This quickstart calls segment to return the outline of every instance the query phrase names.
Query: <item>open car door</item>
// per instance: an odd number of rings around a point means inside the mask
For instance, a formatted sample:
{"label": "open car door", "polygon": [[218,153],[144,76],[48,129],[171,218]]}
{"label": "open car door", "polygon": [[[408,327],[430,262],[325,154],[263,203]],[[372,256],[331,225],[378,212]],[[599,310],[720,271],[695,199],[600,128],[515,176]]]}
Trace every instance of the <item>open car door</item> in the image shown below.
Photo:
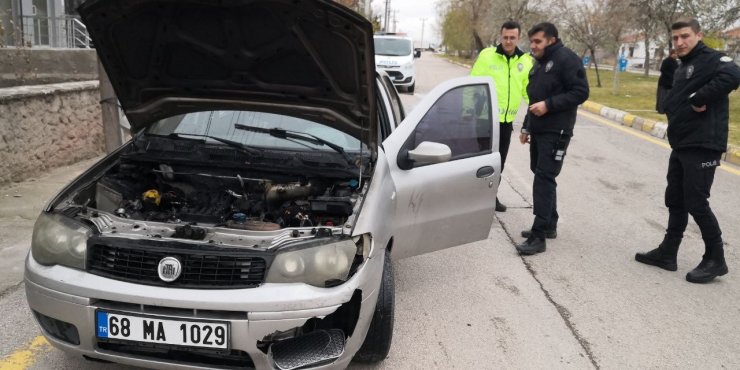
{"label": "open car door", "polygon": [[396,259],[430,252],[487,238],[494,216],[495,201],[500,177],[501,162],[498,146],[499,141],[498,110],[493,80],[488,77],[465,77],[445,81],[427,95],[382,144],[396,193],[393,255]]}

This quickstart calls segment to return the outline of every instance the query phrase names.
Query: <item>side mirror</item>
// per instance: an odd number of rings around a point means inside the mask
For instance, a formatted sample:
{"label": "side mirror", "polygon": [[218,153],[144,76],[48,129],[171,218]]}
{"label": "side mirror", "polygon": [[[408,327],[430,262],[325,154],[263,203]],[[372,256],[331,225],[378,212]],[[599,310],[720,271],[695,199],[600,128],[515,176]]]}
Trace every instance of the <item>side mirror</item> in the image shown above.
{"label": "side mirror", "polygon": [[408,159],[412,161],[416,165],[422,165],[440,163],[449,161],[451,157],[451,151],[450,147],[444,144],[424,141],[418,145],[415,149],[408,151]]}
{"label": "side mirror", "polygon": [[420,58],[421,56],[421,51],[419,50],[415,50],[414,53],[414,58]]}

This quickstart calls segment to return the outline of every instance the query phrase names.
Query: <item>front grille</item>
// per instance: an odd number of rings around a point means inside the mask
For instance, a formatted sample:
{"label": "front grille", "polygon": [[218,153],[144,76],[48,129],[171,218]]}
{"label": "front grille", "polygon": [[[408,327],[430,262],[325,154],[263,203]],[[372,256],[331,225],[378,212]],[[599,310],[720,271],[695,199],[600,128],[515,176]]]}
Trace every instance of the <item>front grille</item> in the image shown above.
{"label": "front grille", "polygon": [[403,74],[401,72],[397,71],[391,71],[387,70],[386,73],[390,76],[395,79],[401,79],[403,78]]}
{"label": "front grille", "polygon": [[140,358],[184,365],[193,365],[211,368],[226,369],[254,369],[253,359],[245,352],[237,350],[219,350],[207,349],[185,348],[165,345],[122,341],[118,340],[108,340],[97,342],[98,348],[106,352],[111,352],[121,354],[133,355]]}
{"label": "front grille", "polygon": [[[239,288],[251,288],[260,285],[264,280],[267,262],[264,256],[255,256],[253,252],[237,248],[204,247],[175,242],[162,242],[138,240],[93,237],[88,240],[88,271],[93,274],[147,285],[166,286],[184,288],[228,289]],[[168,283],[161,280],[157,271],[159,262],[165,257],[176,257],[182,264],[182,273],[178,279]]]}

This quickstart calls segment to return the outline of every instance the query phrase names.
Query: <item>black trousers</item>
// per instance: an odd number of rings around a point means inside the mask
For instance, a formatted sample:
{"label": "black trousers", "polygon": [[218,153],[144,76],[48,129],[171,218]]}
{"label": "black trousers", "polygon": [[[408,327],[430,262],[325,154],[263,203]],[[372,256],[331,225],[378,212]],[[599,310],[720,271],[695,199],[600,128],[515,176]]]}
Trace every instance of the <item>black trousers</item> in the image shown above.
{"label": "black trousers", "polygon": [[501,171],[503,172],[510,145],[513,128],[513,123],[508,123],[502,122],[499,127],[500,127],[499,149],[501,157]]}
{"label": "black trousers", "polygon": [[721,152],[698,148],[672,150],[669,160],[665,198],[665,203],[669,211],[669,217],[666,237],[681,239],[688,223],[689,214],[693,217],[700,230],[706,246],[722,247],[721,231],[718,222],[709,205],[708,200],[716,169],[720,165]]}
{"label": "black trousers", "polygon": [[534,174],[533,191],[533,211],[535,218],[532,228],[533,235],[544,240],[546,232],[556,230],[559,217],[557,210],[556,178],[562,169],[563,160],[556,160],[554,156],[555,151],[558,147],[566,151],[570,141],[570,136],[551,133],[530,134],[530,168]]}

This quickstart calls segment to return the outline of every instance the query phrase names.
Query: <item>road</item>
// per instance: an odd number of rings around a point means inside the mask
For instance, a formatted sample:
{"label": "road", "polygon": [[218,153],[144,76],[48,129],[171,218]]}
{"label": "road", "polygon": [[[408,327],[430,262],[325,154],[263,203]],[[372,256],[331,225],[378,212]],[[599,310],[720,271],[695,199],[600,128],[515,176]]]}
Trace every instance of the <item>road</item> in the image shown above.
{"label": "road", "polygon": [[[532,175],[528,167],[528,147],[513,142],[499,194],[509,211],[497,214],[487,240],[394,262],[396,277],[396,316],[393,345],[389,358],[375,366],[352,365],[352,369],[517,368],[619,369],[624,368],[740,368],[740,254],[736,251],[740,243],[740,170],[727,164],[717,173],[710,201],[724,231],[729,274],[706,286],[687,283],[683,276],[699,262],[704,249],[697,226],[691,221],[679,255],[679,271],[669,272],[634,262],[634,252],[652,249],[661,241],[668,214],[662,202],[669,150],[664,142],[619,126],[586,112],[580,114],[562,173],[558,179],[560,221],[557,240],[548,241],[547,253],[520,258],[513,245],[522,241],[519,232],[532,224],[531,193]],[[13,243],[2,243],[0,317],[0,369],[130,369],[72,358],[35,339],[39,334],[26,305],[19,267],[30,236],[31,219],[54,189],[86,165],[81,164],[46,178],[48,194],[22,195],[24,183],[10,189],[0,189],[0,197],[13,197],[11,206],[0,207],[0,226]],[[467,75],[468,71],[426,52],[418,62],[417,94],[402,96],[408,111],[436,84],[449,78]],[[24,208],[16,218],[13,207]]]}

